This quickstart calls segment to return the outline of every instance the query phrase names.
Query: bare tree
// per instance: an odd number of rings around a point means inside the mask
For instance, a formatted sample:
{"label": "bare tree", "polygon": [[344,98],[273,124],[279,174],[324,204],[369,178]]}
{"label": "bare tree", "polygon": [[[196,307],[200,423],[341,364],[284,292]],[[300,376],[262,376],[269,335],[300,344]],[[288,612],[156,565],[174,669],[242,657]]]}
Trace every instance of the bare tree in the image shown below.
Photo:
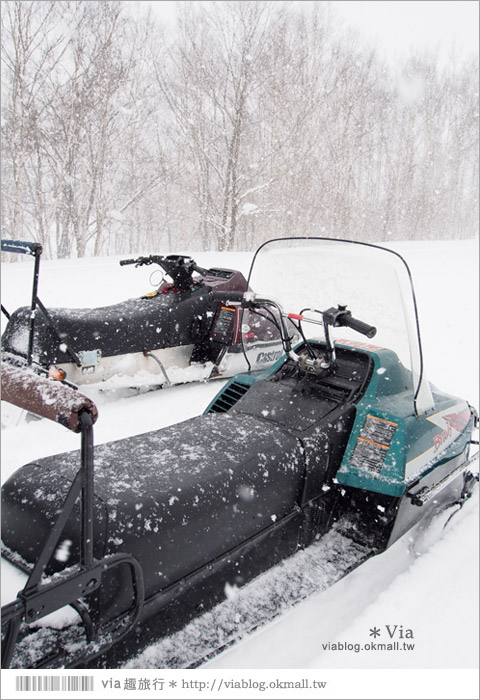
{"label": "bare tree", "polygon": [[245,0],[180,5],[176,28],[165,32],[141,3],[130,4],[119,0],[5,0],[2,4],[2,227],[11,238],[29,237],[42,242],[50,255],[106,254],[156,248],[248,249],[271,236],[294,234],[371,239],[470,236],[478,227],[478,65],[453,57],[442,70],[434,56],[412,55],[399,70],[400,79],[352,34],[345,34],[328,2],[308,4]]}
{"label": "bare tree", "polygon": [[[4,166],[8,176],[2,179],[2,191],[3,203],[7,213],[9,234],[14,238],[21,237],[23,228],[27,228],[33,238],[45,244],[47,240],[47,224],[45,217],[44,194],[42,172],[41,117],[48,105],[45,88],[55,69],[63,58],[69,42],[67,36],[58,30],[59,9],[54,3],[38,1],[27,2],[7,0],[2,5],[2,51],[3,105],[2,146]],[[28,189],[33,197],[29,200],[27,196]]]}
{"label": "bare tree", "polygon": [[184,197],[191,198],[187,205],[194,203],[196,210],[193,215],[204,244],[213,237],[219,249],[230,249],[235,243],[238,223],[244,211],[242,204],[247,193],[265,186],[265,182],[258,182],[258,174],[248,161],[249,137],[253,136],[252,127],[257,121],[256,112],[259,94],[269,75],[269,55],[275,42],[276,33],[285,20],[283,10],[274,3],[247,2],[212,3],[199,13],[191,6],[185,6],[180,23],[179,41],[170,54],[168,66],[157,69],[157,79],[177,125],[177,143],[189,157],[184,160],[184,171],[180,186],[184,188]]}

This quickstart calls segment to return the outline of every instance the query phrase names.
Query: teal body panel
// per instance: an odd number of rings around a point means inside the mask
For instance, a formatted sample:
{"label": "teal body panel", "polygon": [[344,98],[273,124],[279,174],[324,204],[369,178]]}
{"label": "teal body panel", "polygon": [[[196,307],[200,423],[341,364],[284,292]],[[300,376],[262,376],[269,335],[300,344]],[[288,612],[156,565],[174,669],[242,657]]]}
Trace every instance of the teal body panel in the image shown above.
{"label": "teal body panel", "polygon": [[[336,476],[337,484],[395,497],[402,497],[412,485],[428,474],[432,469],[461,455],[468,445],[473,427],[473,417],[467,402],[431,388],[436,407],[424,415],[416,416],[414,409],[414,394],[412,374],[401,362],[393,351],[364,343],[336,343],[368,355],[374,360],[374,370],[364,394],[356,406],[356,417],[344,455]],[[267,378],[280,369],[287,359],[285,355],[266,370],[238,374],[229,380],[208,406],[205,413],[228,410],[239,397],[238,390],[244,393],[256,382]]]}
{"label": "teal body panel", "polygon": [[227,399],[224,404],[224,408],[218,408],[222,403],[222,397],[227,397],[232,389],[235,394],[235,386],[239,384],[248,388],[260,380],[265,379],[275,373],[285,362],[286,356],[282,355],[275,363],[265,370],[255,370],[250,372],[240,373],[229,379],[229,380],[216,395],[204,411],[204,415],[214,412],[222,412],[230,407]]}
{"label": "teal body panel", "polygon": [[433,390],[435,408],[419,417],[414,413],[412,374],[400,362],[396,354],[389,350],[364,350],[373,358],[375,367],[369,386],[357,406],[357,414],[347,447],[336,479],[339,484],[393,496],[400,497],[415,483],[435,467],[463,453],[470,439],[473,418],[467,402],[452,396]]}

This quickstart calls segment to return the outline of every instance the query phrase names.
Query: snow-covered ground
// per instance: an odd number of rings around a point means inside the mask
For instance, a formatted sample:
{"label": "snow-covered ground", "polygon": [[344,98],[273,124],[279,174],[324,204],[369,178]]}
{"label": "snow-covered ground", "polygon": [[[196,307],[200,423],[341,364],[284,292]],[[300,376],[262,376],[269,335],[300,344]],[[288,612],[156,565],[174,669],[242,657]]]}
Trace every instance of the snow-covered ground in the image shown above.
{"label": "snow-covered ground", "polygon": [[[205,669],[469,669],[478,667],[478,492],[443,531],[436,523],[414,541],[410,535],[324,592],[316,593],[264,628],[257,631],[205,665]],[[426,368],[429,379],[444,391],[460,396],[478,408],[478,241],[398,242],[391,246],[406,257],[412,270],[416,288]],[[57,261],[42,261],[39,295],[45,305],[78,307],[103,306],[149,291],[149,268],[119,267],[118,258]],[[223,384],[221,379],[212,382],[179,386],[126,398],[94,394],[101,414],[94,433],[97,444],[159,428],[201,413]],[[27,422],[20,411],[2,403],[2,480],[29,460],[78,447],[78,437],[58,425],[44,421]],[[31,258],[21,262],[2,264],[2,302],[9,311],[28,302],[32,267]],[[249,253],[199,253],[194,256],[200,265],[230,267],[247,272],[251,257]],[[382,633],[378,641],[400,642],[401,649],[379,651],[368,647],[374,627]],[[155,647],[139,662],[145,668],[157,668]],[[5,583],[5,599],[11,594]],[[165,253],[191,251],[144,251]],[[404,642],[415,646],[406,650]]]}

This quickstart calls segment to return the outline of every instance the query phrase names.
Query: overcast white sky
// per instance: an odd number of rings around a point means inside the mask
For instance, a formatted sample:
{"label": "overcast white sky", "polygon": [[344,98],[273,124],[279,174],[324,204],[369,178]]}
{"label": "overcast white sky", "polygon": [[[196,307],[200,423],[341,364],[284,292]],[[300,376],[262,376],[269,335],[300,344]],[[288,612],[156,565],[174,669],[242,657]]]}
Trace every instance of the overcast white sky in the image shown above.
{"label": "overcast white sky", "polygon": [[[332,0],[332,3],[346,23],[359,30],[366,39],[374,42],[385,57],[392,60],[410,52],[413,47],[434,48],[438,46],[442,57],[445,58],[451,45],[455,43],[462,56],[472,52],[479,53],[479,0]],[[168,0],[149,0],[163,20],[173,17],[176,2]],[[303,0],[292,0],[292,2],[306,2]],[[306,0],[313,3],[317,0]]]}
{"label": "overcast white sky", "polygon": [[444,58],[453,43],[463,56],[473,52],[478,54],[479,46],[479,2],[475,0],[337,0],[332,3],[347,23],[361,31],[366,38],[375,42],[383,54],[390,58],[408,53],[414,48],[439,48],[440,53]]}

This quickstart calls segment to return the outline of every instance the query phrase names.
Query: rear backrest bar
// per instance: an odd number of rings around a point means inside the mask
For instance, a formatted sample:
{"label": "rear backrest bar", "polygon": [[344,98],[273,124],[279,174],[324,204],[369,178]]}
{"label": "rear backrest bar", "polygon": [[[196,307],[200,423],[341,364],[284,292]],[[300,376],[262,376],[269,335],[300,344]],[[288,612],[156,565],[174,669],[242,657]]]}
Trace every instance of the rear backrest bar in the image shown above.
{"label": "rear backrest bar", "polygon": [[1,242],[1,250],[7,252],[34,255],[42,253],[42,247],[40,243],[34,242],[29,242],[12,240],[2,239]]}
{"label": "rear backrest bar", "polygon": [[92,400],[69,386],[37,374],[28,369],[22,369],[2,361],[1,366],[1,399],[37,415],[61,424],[70,430],[77,433],[81,432],[82,428],[79,416],[81,412],[85,410],[89,412],[94,424],[98,416],[98,409]]}

